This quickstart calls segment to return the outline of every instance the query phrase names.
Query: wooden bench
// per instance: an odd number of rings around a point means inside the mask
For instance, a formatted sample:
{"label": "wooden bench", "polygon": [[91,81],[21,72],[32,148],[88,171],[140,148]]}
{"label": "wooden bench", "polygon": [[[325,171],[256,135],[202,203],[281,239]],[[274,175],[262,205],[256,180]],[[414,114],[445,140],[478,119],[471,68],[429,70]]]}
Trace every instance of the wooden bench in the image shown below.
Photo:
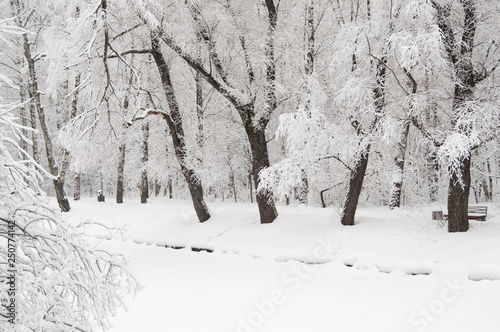
{"label": "wooden bench", "polygon": [[[468,209],[468,219],[474,219],[484,221],[486,220],[487,212],[487,206],[469,206]],[[445,214],[443,217],[448,218],[448,214]]]}

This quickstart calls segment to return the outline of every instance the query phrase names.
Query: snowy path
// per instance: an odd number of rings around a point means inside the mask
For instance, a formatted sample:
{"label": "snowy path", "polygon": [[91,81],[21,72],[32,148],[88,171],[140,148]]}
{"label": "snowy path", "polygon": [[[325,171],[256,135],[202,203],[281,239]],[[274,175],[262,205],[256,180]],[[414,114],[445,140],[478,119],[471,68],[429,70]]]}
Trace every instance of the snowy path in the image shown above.
{"label": "snowy path", "polygon": [[[204,224],[197,224],[187,202],[154,200],[146,206],[130,202],[120,206],[113,203],[99,204],[86,200],[74,204],[74,218],[84,216],[111,225],[130,225],[123,240],[103,241],[104,245],[132,256],[131,269],[144,287],[134,300],[129,299],[129,312],[121,312],[113,319],[114,331],[172,331],[177,332],[218,331],[400,331],[499,331],[500,327],[500,222],[492,208],[487,223],[474,223],[467,234],[448,234],[425,217],[428,211],[388,211],[384,209],[364,209],[359,212],[358,225],[346,228],[337,224],[332,209],[281,207],[278,221],[271,225],[258,225],[256,207],[248,204],[213,204],[214,219]],[[165,248],[167,244],[171,246],[207,248],[214,252],[195,252],[190,249],[177,250]],[[107,237],[105,233],[95,230],[96,236]],[[304,264],[299,261],[304,261],[318,264]]]}

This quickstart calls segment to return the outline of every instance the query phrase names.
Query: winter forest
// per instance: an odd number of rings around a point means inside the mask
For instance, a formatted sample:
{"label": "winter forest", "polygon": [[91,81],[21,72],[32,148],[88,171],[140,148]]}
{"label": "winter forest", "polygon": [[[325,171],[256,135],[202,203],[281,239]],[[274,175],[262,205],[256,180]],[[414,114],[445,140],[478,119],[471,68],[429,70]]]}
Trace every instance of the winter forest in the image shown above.
{"label": "winter forest", "polygon": [[[63,0],[1,0],[0,27],[0,287],[1,292],[0,331],[124,331],[141,329],[155,331],[427,331],[497,331],[500,289],[500,161],[498,133],[500,122],[500,4],[498,0]],[[170,324],[117,323],[128,317],[162,316],[160,299],[145,295],[149,285],[173,301],[166,313],[176,317]],[[372,320],[373,325],[353,324],[350,304],[360,308],[358,314]],[[391,323],[381,323],[385,315],[359,304],[367,299],[372,305],[392,312]],[[315,289],[353,302],[331,306]],[[488,207],[486,221],[473,220],[471,205]],[[472,311],[482,313],[462,322],[447,317]],[[384,296],[396,287],[402,294],[389,303]],[[326,310],[339,311],[346,321],[335,321]],[[179,282],[178,294],[162,287]],[[159,282],[152,275],[167,275],[173,271],[178,273]],[[405,306],[398,305],[405,297],[420,298]],[[438,288],[439,298],[421,290]],[[310,311],[300,301],[322,307]],[[281,286],[266,284],[277,275]],[[348,286],[333,290],[333,280]],[[360,285],[351,284],[353,278],[366,278]],[[215,267],[218,272],[202,270],[204,265]],[[463,303],[482,303],[479,310]],[[239,300],[228,307],[233,292]],[[104,202],[97,202],[97,192],[102,192]],[[242,280],[250,280],[251,286],[238,284]],[[190,292],[195,284],[202,294]]]}

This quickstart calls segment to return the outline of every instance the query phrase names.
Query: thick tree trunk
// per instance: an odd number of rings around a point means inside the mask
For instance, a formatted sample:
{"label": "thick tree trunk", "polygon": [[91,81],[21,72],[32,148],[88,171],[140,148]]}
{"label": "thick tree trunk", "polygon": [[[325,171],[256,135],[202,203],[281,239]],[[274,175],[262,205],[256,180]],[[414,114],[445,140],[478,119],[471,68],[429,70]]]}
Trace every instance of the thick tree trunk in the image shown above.
{"label": "thick tree trunk", "polygon": [[162,84],[170,110],[170,114],[162,113],[160,114],[167,122],[173,142],[175,153],[185,179],[188,185],[193,203],[194,208],[200,222],[203,222],[211,218],[203,196],[203,190],[200,179],[196,175],[193,169],[186,167],[186,144],[184,136],[184,129],[182,123],[182,119],[170,75],[170,69],[162,53],[157,33],[153,31],[151,35],[152,54],[155,60],[160,76]]}
{"label": "thick tree trunk", "polygon": [[[211,34],[208,30],[201,14],[196,6],[190,2],[186,3],[196,24],[197,33],[202,37],[208,49],[212,67],[219,76],[221,81],[210,72],[205,70],[202,65],[187,54],[166,34],[161,34],[161,39],[196,71],[200,73],[207,82],[224,96],[237,110],[245,127],[251,148],[252,158],[252,172],[257,191],[260,180],[259,172],[264,168],[269,166],[267,143],[265,137],[265,130],[272,114],[277,107],[276,84],[276,64],[274,50],[274,39],[278,16],[276,7],[273,0],[265,0],[268,17],[268,26],[265,45],[265,59],[266,83],[264,87],[265,105],[261,116],[256,119],[255,108],[255,97],[252,92],[247,98],[240,98],[240,89],[235,89],[229,81],[228,76],[216,51],[215,41],[211,39]],[[277,213],[272,194],[257,193],[257,200],[262,223],[270,223],[277,217]],[[168,67],[159,60],[160,50],[158,40],[160,36],[152,34],[153,53],[162,77],[163,85],[167,95],[174,97],[172,86],[163,79],[169,79]],[[248,78],[251,86],[254,80],[254,73],[245,48],[244,38],[240,38],[247,67]],[[174,114],[171,107],[172,119]],[[172,120],[177,123],[176,119]]]}
{"label": "thick tree trunk", "polygon": [[69,201],[64,190],[64,181],[61,182],[57,180],[53,180],[56,196],[57,201],[62,212],[67,212],[70,210],[70,206]]}
{"label": "thick tree trunk", "polygon": [[252,173],[254,180],[254,184],[257,191],[256,198],[260,215],[261,224],[271,223],[276,219],[278,215],[272,195],[271,191],[264,192],[259,191],[260,175],[260,171],[265,168],[270,166],[270,165],[265,134],[265,130],[261,128],[255,128],[250,120],[245,123],[245,128],[250,145],[252,156]]}
{"label": "thick tree trunk", "polygon": [[461,161],[461,167],[460,171],[452,175],[450,178],[448,197],[448,232],[464,232],[469,229],[468,214],[468,204],[471,178],[470,177],[470,158],[466,158]]}
{"label": "thick tree trunk", "polygon": [[125,163],[126,147],[125,143],[122,143],[119,147],[119,155],[117,173],[116,203],[120,203],[119,204],[123,203],[124,189],[124,169]]}
{"label": "thick tree trunk", "polygon": [[[472,129],[472,122],[462,122],[458,125],[458,120],[467,113],[474,112],[465,104],[473,99],[473,95],[475,84],[474,66],[472,60],[472,56],[477,20],[474,0],[461,0],[464,16],[463,31],[461,41],[459,45],[460,53],[456,52],[457,46],[455,43],[454,34],[449,21],[450,13],[449,7],[438,7],[438,25],[444,36],[443,41],[451,63],[455,72],[456,79],[453,104],[453,114],[452,125],[457,132],[466,136],[470,136]],[[448,228],[449,232],[462,232],[467,231],[469,227],[467,211],[468,209],[468,197],[470,189],[470,175],[471,155],[470,150],[468,158],[462,158],[458,160],[459,164],[458,168],[450,176],[450,181],[448,193],[448,213],[449,217]]]}
{"label": "thick tree trunk", "polygon": [[356,163],[351,172],[348,190],[346,199],[344,203],[342,212],[341,223],[346,226],[350,226],[354,225],[354,219],[360,194],[362,189],[363,181],[365,176],[368,163],[370,145],[368,145],[365,150],[366,151],[361,152],[359,157]]}
{"label": "thick tree trunk", "polygon": [[141,203],[147,203],[147,199],[149,198],[149,187],[148,178],[147,165],[149,157],[148,149],[149,129],[149,125],[146,121],[142,126],[143,136],[143,140],[142,151],[143,155],[141,160],[142,164],[141,185],[140,190]]}

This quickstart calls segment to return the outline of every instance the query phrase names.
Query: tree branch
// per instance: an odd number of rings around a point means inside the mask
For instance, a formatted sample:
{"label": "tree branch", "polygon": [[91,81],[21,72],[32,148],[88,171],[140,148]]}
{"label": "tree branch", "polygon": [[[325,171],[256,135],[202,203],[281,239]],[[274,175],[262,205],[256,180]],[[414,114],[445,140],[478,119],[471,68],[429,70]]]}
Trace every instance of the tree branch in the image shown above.
{"label": "tree branch", "polygon": [[319,158],[314,162],[318,162],[322,160],[331,159],[337,160],[339,162],[344,166],[350,171],[352,172],[352,168],[346,163],[342,160],[340,158],[338,155],[331,155],[329,156],[324,156]]}
{"label": "tree branch", "polygon": [[207,24],[203,18],[201,13],[196,5],[191,1],[186,1],[186,4],[196,24],[196,32],[201,38],[207,46],[209,53],[211,59],[217,72],[220,76],[222,80],[226,85],[230,86],[228,79],[227,74],[218,55],[216,51],[215,43],[211,37],[209,30],[207,28]]}
{"label": "tree branch", "polygon": [[109,54],[108,59],[115,58],[119,58],[129,54],[151,54],[151,49],[143,49],[141,50],[129,50],[122,52],[121,51],[118,55],[115,50],[115,55],[110,55]]}
{"label": "tree branch", "polygon": [[365,35],[366,40],[368,45],[369,51],[368,55],[375,59],[387,69],[391,72],[397,83],[406,95],[408,95],[410,94],[404,87],[401,83],[398,77],[392,68],[387,65],[384,61],[372,54],[371,47],[368,37]]}
{"label": "tree branch", "polygon": [[440,147],[444,144],[442,142],[438,142],[433,136],[433,135],[429,133],[421,122],[419,122],[417,118],[413,116],[411,116],[411,121],[413,124],[424,136],[426,138],[436,147]]}

